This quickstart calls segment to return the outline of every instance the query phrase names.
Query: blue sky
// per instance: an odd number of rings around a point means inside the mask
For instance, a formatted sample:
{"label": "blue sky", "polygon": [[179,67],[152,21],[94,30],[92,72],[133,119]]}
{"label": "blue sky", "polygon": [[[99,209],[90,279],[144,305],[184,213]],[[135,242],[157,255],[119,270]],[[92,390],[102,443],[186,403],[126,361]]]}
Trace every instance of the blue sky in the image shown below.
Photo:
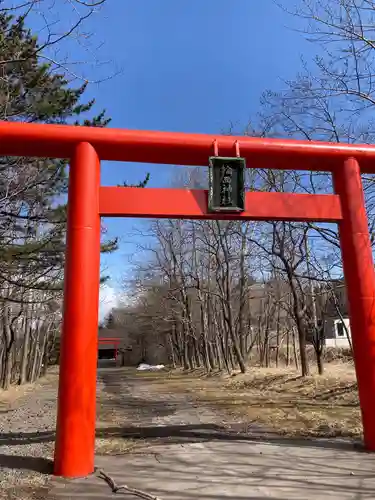
{"label": "blue sky", "polygon": [[[105,82],[91,85],[87,95],[96,97],[97,109],[106,108],[108,115],[112,117],[111,127],[136,129],[211,133],[218,133],[229,128],[231,122],[239,133],[259,109],[259,97],[265,89],[283,89],[283,79],[293,78],[301,67],[300,59],[302,52],[307,60],[313,53],[314,47],[303,40],[303,35],[294,30],[301,21],[282,12],[272,0],[139,0],[108,0],[101,12],[91,18],[86,27],[103,46],[98,56],[100,60],[110,59],[113,63],[88,70],[89,79],[100,79],[121,67],[121,73]],[[120,251],[101,260],[112,278],[112,286],[117,288],[122,277],[129,267],[128,257],[136,251],[132,228],[146,223],[129,219],[107,219],[108,236],[120,236]],[[143,178],[147,171],[151,173],[150,187],[167,187],[171,184],[172,172],[179,167],[123,163],[103,163],[102,184],[113,185],[125,180],[135,182]]]}

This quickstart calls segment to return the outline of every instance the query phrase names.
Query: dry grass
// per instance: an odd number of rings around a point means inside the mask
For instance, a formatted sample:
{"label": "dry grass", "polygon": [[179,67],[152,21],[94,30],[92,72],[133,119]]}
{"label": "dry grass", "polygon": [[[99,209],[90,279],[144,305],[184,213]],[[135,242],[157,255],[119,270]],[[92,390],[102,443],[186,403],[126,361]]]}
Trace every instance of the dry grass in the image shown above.
{"label": "dry grass", "polygon": [[127,454],[135,450],[141,443],[125,437],[121,437],[121,427],[125,427],[129,425],[129,410],[126,406],[122,407],[118,405],[118,398],[121,393],[121,387],[119,387],[119,394],[114,394],[105,392],[104,388],[99,382],[97,397],[97,421],[96,425],[97,431],[97,436],[95,442],[95,453],[99,455],[120,455]]}
{"label": "dry grass", "polygon": [[[296,371],[284,369],[267,369],[254,368],[248,374],[229,377],[221,374],[206,375],[201,371],[187,373],[182,371],[164,372],[137,372],[137,376],[145,382],[150,394],[176,393],[180,396],[185,394],[194,401],[213,409],[224,422],[244,421],[258,424],[266,430],[273,430],[290,436],[343,436],[360,437],[362,432],[355,376],[353,366],[349,363],[327,363],[324,377],[313,375],[303,380]],[[142,423],[142,413],[138,415],[136,406],[129,407],[125,396],[123,405],[120,404],[123,390],[120,385],[119,392],[112,394],[104,391],[104,387],[98,387],[98,436],[96,440],[96,453],[111,455],[133,453],[144,447],[145,442],[121,437],[121,428],[136,423]],[[42,498],[46,490],[45,482],[49,476],[31,475],[24,476],[25,471],[15,467],[11,474],[1,486],[0,499],[26,498],[31,500]],[[0,391],[0,404],[15,406],[18,399],[40,386],[45,385],[41,392],[49,397],[47,391],[57,390],[57,372],[52,371],[43,379],[33,386],[17,387],[6,393]],[[35,450],[26,450],[27,455],[46,456],[46,451],[40,452],[35,445]],[[29,417],[33,418],[34,410],[30,407]],[[15,446],[15,455],[21,454]],[[122,381],[126,389],[126,376]],[[183,396],[177,399],[184,400]]]}
{"label": "dry grass", "polygon": [[286,369],[265,369],[257,368],[244,375],[238,374],[232,377],[224,376],[204,376],[199,372],[189,373],[173,372],[162,380],[154,377],[153,385],[155,389],[189,393],[200,402],[224,413],[233,420],[246,420],[282,434],[296,436],[331,436],[361,437],[362,429],[354,367],[348,363],[328,364],[324,376],[315,374],[303,379],[297,371]]}
{"label": "dry grass", "polygon": [[26,395],[31,391],[34,390],[34,384],[27,384],[20,386],[13,386],[7,391],[0,389],[0,410],[8,410],[12,408],[18,400]]}
{"label": "dry grass", "polygon": [[45,377],[41,378],[33,384],[12,387],[7,391],[0,391],[0,408],[4,414],[0,423],[2,433],[4,433],[4,438],[1,443],[1,453],[3,465],[0,472],[0,500],[11,499],[40,500],[47,497],[49,474],[51,470],[51,463],[48,459],[52,458],[53,442],[32,442],[27,439],[22,443],[7,443],[6,435],[19,432],[21,434],[37,430],[42,433],[48,431],[54,432],[55,404],[57,387],[58,373],[56,369],[52,369]]}
{"label": "dry grass", "polygon": [[7,411],[14,408],[16,406],[20,399],[26,396],[30,393],[40,388],[44,385],[49,384],[54,384],[57,389],[58,377],[58,367],[52,367],[44,377],[42,377],[33,383],[29,383],[22,385],[13,385],[7,390],[0,389],[0,411]]}
{"label": "dry grass", "polygon": [[132,440],[119,437],[104,437],[102,438],[96,438],[96,443],[95,450],[96,454],[103,455],[118,455],[127,454],[139,447],[139,442],[137,443]]}

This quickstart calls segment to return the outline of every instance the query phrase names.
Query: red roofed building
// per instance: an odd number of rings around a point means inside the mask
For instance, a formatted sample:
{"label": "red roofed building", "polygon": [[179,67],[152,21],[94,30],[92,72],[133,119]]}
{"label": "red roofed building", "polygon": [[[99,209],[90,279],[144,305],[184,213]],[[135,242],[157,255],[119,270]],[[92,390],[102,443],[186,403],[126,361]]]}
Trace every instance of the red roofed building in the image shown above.
{"label": "red roofed building", "polygon": [[122,336],[120,331],[113,329],[99,328],[98,337],[98,359],[117,359],[118,350],[123,340]]}

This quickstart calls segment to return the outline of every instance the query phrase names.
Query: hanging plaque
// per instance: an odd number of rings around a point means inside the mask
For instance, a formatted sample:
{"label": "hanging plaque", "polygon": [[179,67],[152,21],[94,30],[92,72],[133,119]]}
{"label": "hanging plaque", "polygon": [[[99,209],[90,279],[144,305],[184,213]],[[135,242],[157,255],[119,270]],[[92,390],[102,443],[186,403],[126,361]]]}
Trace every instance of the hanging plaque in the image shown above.
{"label": "hanging plaque", "polygon": [[215,156],[209,158],[209,193],[208,206],[210,212],[234,212],[236,213],[245,211],[245,199],[244,170],[246,167],[246,162],[244,158],[234,157],[221,157]]}

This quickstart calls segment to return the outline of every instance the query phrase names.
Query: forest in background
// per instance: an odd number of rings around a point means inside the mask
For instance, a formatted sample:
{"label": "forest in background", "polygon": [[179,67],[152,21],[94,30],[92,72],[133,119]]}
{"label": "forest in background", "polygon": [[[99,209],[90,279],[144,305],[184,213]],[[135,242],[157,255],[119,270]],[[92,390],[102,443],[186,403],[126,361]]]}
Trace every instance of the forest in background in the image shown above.
{"label": "forest in background", "polygon": [[[16,157],[1,157],[0,164],[0,386],[6,390],[12,384],[21,384],[32,382],[45,373],[59,339],[62,315],[63,275],[66,228],[66,200],[68,176],[68,162],[63,160]],[[87,83],[83,79],[73,75],[70,66],[71,61],[53,58],[54,49],[65,39],[71,36],[78,36],[85,19],[94,12],[93,7],[81,1],[81,12],[63,34],[54,34],[55,26],[48,17],[49,3],[27,1],[18,3],[0,2],[0,120],[34,123],[69,124],[103,127],[110,123],[104,111],[96,115],[93,110],[95,102],[84,98]],[[38,38],[28,27],[28,20],[32,14],[41,14],[46,27]],[[103,241],[102,252],[109,252],[116,249],[118,241]]]}
{"label": "forest in background", "polygon": [[[147,259],[134,264],[133,285],[126,284],[127,294],[134,299],[128,306],[116,311],[108,318],[113,327],[125,328],[131,344],[139,344],[143,359],[147,350],[167,349],[171,363],[186,368],[203,367],[208,371],[219,369],[246,371],[253,358],[266,367],[272,359],[277,365],[282,353],[286,363],[295,363],[303,375],[309,374],[308,345],[313,349],[319,372],[323,372],[324,345],[323,326],[326,319],[333,316],[341,319],[348,314],[337,227],[333,225],[269,222],[251,223],[198,221],[153,221],[144,233],[153,243],[139,246],[139,253]],[[374,23],[375,3],[370,0],[301,0],[290,14],[299,18],[304,36],[315,45],[317,55],[312,61],[303,61],[303,69],[293,80],[286,82],[283,92],[266,90],[261,99],[261,111],[247,127],[245,134],[260,137],[283,137],[344,143],[373,143],[374,125],[371,113],[375,98],[373,84],[374,58]],[[263,170],[256,169],[248,173],[246,189],[300,193],[332,193],[331,174]],[[374,225],[374,176],[362,176],[372,240]],[[174,183],[193,188],[208,188],[202,170],[192,169]],[[284,2],[283,10],[290,7]]]}
{"label": "forest in background", "polygon": [[[297,363],[303,375],[309,374],[306,344],[313,346],[319,370],[323,371],[322,321],[334,310],[338,315],[346,313],[338,235],[335,226],[279,222],[251,223],[171,221],[151,221],[146,233],[151,242],[140,248],[144,260],[133,263],[133,277],[127,281],[124,292],[135,297],[130,305],[112,315],[109,322],[128,327],[133,343],[168,344],[172,363],[188,368],[202,365],[206,370],[239,368],[244,372],[252,355],[256,349],[263,363],[268,364],[271,353],[287,349],[286,359]],[[0,386],[6,389],[12,384],[31,382],[44,373],[58,342],[61,323],[66,214],[67,162],[61,160],[26,158],[0,158]],[[373,143],[373,121],[371,113],[375,100],[373,85],[375,1],[369,0],[300,0],[291,15],[300,17],[302,34],[316,46],[317,58],[302,63],[302,71],[278,93],[266,89],[261,99],[261,111],[243,131],[249,136],[280,137],[350,143]],[[49,30],[39,39],[28,28],[28,17],[34,10],[43,8],[43,2],[27,1],[10,9],[6,2],[0,2],[0,120],[101,126],[106,126],[109,120],[104,112],[94,113],[94,100],[85,101],[86,79],[74,74],[68,61],[51,57],[50,51],[64,39],[79,31],[85,20],[101,3],[79,2],[81,14],[68,30],[57,37]],[[247,188],[252,190],[324,193],[333,191],[330,174],[255,170],[248,173]],[[187,170],[176,182],[179,186],[206,188],[204,168]],[[370,231],[373,235],[374,177],[363,176]],[[118,245],[115,241],[103,241],[103,252],[114,251]]]}

